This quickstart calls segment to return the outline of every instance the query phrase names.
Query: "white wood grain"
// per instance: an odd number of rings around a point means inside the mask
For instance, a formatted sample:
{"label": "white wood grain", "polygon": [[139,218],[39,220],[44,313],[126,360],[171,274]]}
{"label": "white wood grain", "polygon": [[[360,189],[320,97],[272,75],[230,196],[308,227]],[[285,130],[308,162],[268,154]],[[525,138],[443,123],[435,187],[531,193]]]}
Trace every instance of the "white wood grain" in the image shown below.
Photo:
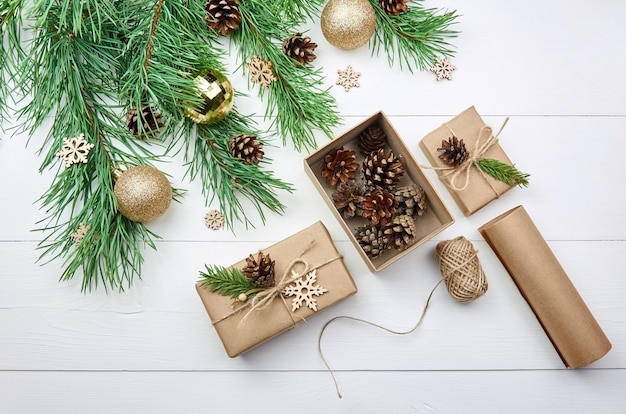
{"label": "white wood grain", "polygon": [[[203,217],[208,209],[198,183],[185,180],[180,156],[159,166],[171,175],[173,184],[189,191],[183,200],[149,227],[163,237],[156,251],[146,251],[143,278],[127,291],[80,293],[80,280],[58,283],[62,263],[37,264],[39,233],[31,231],[43,216],[36,201],[52,180],[53,171],[38,172],[40,160],[36,153],[46,133],[44,128],[31,137],[0,131],[0,391],[0,413],[177,413],[236,412],[423,413],[485,412],[489,413],[626,412],[626,277],[626,218],[623,191],[626,174],[623,161],[626,133],[626,42],[626,3],[617,0],[564,2],[531,0],[517,4],[492,1],[426,0],[425,6],[458,9],[460,14],[453,80],[437,82],[429,71],[412,74],[388,66],[385,56],[372,57],[367,47],[347,53],[327,44],[316,21],[305,28],[318,44],[316,66],[322,67],[344,123],[334,130],[338,135],[378,110],[384,110],[419,162],[428,164],[417,143],[427,133],[472,104],[494,128],[510,117],[500,144],[519,168],[532,174],[529,189],[513,189],[472,216],[465,218],[433,171],[425,171],[456,219],[455,224],[396,264],[375,275],[368,270],[303,171],[304,156],[274,138],[275,147],[266,149],[276,175],[293,184],[295,192],[278,194],[287,207],[285,215],[268,214],[265,226],[253,215],[256,228],[213,232],[204,227]],[[324,221],[358,286],[360,293],[237,359],[228,359],[193,287],[204,263],[231,264],[249,253],[280,240],[318,220]],[[567,371],[500,262],[476,230],[484,222],[519,203],[524,205],[614,346],[607,356],[585,369]],[[317,353],[317,336],[325,320],[341,314],[363,318],[396,329],[407,329],[415,323],[430,289],[440,277],[432,254],[437,241],[464,235],[475,243],[489,280],[489,292],[477,302],[464,305],[454,303],[440,287],[421,329],[402,338],[354,322],[340,321],[331,326],[323,340],[325,354],[337,373],[345,399],[336,399],[332,382]],[[264,108],[253,91],[236,102],[241,113],[252,114],[261,128],[270,124],[263,118]],[[361,72],[360,86],[348,92],[334,85],[337,70],[349,65]],[[236,89],[244,92],[249,84],[240,71],[229,75]],[[235,69],[239,63],[231,53],[230,68]],[[328,139],[317,133],[320,145]]]}

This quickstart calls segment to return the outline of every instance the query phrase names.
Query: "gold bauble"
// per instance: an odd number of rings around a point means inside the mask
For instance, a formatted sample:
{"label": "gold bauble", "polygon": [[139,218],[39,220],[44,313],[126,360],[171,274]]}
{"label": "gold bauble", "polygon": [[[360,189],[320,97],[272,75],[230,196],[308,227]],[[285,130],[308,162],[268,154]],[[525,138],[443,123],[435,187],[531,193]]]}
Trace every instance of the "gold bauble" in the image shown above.
{"label": "gold bauble", "polygon": [[130,220],[143,223],[157,219],[165,213],[169,207],[172,199],[172,188],[166,176],[156,168],[149,166],[134,166],[121,173],[115,182],[114,193],[118,203],[118,209],[121,214]]}
{"label": "gold bauble", "polygon": [[194,80],[197,90],[197,94],[201,98],[202,102],[194,108],[190,107],[185,107],[185,114],[196,123],[203,124],[211,124],[219,121],[226,117],[232,108],[234,103],[234,91],[232,85],[225,75],[218,71],[214,70],[204,70],[197,75]]}
{"label": "gold bauble", "polygon": [[376,29],[376,16],[374,10],[368,0],[330,0],[326,5],[321,13],[320,20],[322,32],[324,36],[333,46],[346,50],[350,50],[358,48],[364,45],[370,40]]}

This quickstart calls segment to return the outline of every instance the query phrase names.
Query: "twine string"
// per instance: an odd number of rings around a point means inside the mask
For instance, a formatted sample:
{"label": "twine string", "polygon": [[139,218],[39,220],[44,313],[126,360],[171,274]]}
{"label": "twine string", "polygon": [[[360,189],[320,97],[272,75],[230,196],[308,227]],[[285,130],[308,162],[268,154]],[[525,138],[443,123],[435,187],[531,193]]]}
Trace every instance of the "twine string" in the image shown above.
{"label": "twine string", "polygon": [[[497,198],[501,195],[487,177],[489,177],[478,166],[479,161],[489,149],[498,142],[500,134],[508,122],[509,118],[507,117],[498,131],[494,136],[491,126],[484,125],[482,126],[477,135],[475,142],[474,150],[470,154],[464,162],[457,166],[431,168],[436,170],[445,171],[442,175],[443,178],[449,178],[446,184],[456,191],[463,191],[469,186],[470,174],[470,170],[475,167],[480,173],[483,178],[495,194]],[[455,137],[457,136],[447,122],[445,125]],[[458,186],[457,181],[463,179],[462,185]]]}
{"label": "twine string", "polygon": [[439,242],[436,247],[436,253],[443,281],[445,282],[449,294],[457,301],[463,303],[472,301],[483,295],[488,290],[488,285],[487,280],[477,255],[478,251],[473,246],[471,242],[461,236],[451,240]]}
{"label": "twine string", "polygon": [[396,335],[404,335],[412,333],[420,327],[428,311],[433,294],[439,285],[444,281],[450,295],[459,302],[470,302],[481,296],[486,292],[488,285],[477,255],[477,251],[469,241],[462,236],[451,240],[438,243],[436,253],[440,266],[442,277],[431,290],[417,323],[407,331],[397,331],[363,319],[346,315],[337,316],[327,321],[323,326],[318,337],[318,351],[325,366],[332,378],[338,397],[342,398],[337,379],[333,371],[323,353],[322,346],[323,334],[331,323],[341,319],[350,320],[363,323]]}
{"label": "twine string", "polygon": [[422,323],[430,305],[430,302],[433,295],[438,286],[444,281],[440,279],[430,292],[430,293],[420,316],[416,324],[411,329],[404,331],[397,331],[386,327],[379,324],[356,317],[342,315],[334,317],[327,321],[323,326],[318,337],[318,351],[323,362],[326,368],[330,374],[334,383],[337,394],[340,399],[343,398],[339,388],[338,383],[333,370],[332,370],[323,353],[322,346],[322,338],[325,331],[332,322],[342,319],[350,320],[363,323],[385,331],[397,335],[406,335],[415,331]]}
{"label": "twine string", "polygon": [[[291,261],[277,283],[273,287],[265,289],[259,292],[252,298],[244,304],[211,323],[215,325],[247,309],[246,313],[238,323],[238,327],[244,325],[253,312],[262,310],[269,306],[276,297],[280,297],[291,318],[294,325],[298,322],[285,299],[281,293],[288,285],[299,279],[310,271],[318,269],[343,257],[339,254],[321,262],[321,263],[311,268],[309,264],[302,256],[312,248],[315,240],[311,240],[305,249],[299,254],[297,258]],[[291,272],[298,263],[304,265],[304,270],[300,273],[291,274]],[[302,320],[305,318],[297,316]]]}

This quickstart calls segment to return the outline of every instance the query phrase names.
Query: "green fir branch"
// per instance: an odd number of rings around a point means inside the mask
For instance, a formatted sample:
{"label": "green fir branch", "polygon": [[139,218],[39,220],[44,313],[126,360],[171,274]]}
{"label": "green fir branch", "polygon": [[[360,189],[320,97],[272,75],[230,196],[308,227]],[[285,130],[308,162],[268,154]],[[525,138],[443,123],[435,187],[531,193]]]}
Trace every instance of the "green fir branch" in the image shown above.
{"label": "green fir branch", "polygon": [[[265,224],[265,209],[282,214],[285,208],[276,195],[277,191],[293,191],[292,185],[274,177],[272,171],[266,171],[261,167],[272,161],[265,156],[258,165],[247,165],[231,155],[228,146],[229,139],[240,134],[258,135],[251,130],[250,119],[239,114],[234,108],[228,116],[214,125],[197,125],[186,119],[180,138],[176,141],[183,141],[186,149],[184,156],[188,167],[187,174],[190,181],[200,177],[203,195],[211,202],[217,197],[226,227],[232,230],[235,221],[242,222],[246,227],[255,225],[248,219],[250,207],[254,208]],[[243,203],[242,197],[248,203]]]}
{"label": "green fir branch", "polygon": [[3,47],[0,47],[0,128],[4,120],[8,119],[8,115],[9,101],[11,97],[14,84],[14,76],[16,69],[24,54],[21,44],[22,14],[21,14],[24,0],[3,0],[0,4],[0,43]]}
{"label": "green fir branch", "polygon": [[307,19],[312,19],[319,15],[320,10],[327,0],[273,0],[268,4],[273,8],[275,16],[280,16],[282,20],[288,21],[290,27],[296,27],[301,24],[305,23]]}
{"label": "green fir branch", "polygon": [[477,164],[480,170],[496,179],[505,183],[510,186],[517,185],[525,187],[529,185],[528,179],[531,175],[522,172],[513,165],[507,164],[495,159],[487,158],[482,158],[477,161]]}
{"label": "green fir branch", "polygon": [[329,139],[333,139],[333,128],[341,123],[337,112],[335,100],[327,89],[322,89],[324,79],[320,68],[316,70],[307,65],[303,65],[292,59],[282,52],[282,41],[291,35],[296,29],[288,23],[276,17],[272,4],[263,0],[246,0],[240,2],[239,7],[242,19],[239,29],[233,32],[231,36],[237,45],[240,58],[243,62],[250,62],[256,54],[262,59],[272,63],[277,80],[271,83],[268,88],[259,87],[258,92],[261,99],[267,94],[265,118],[273,117],[272,126],[282,138],[284,146],[289,138],[297,151],[312,149],[317,147],[314,131],[320,129]]}
{"label": "green fir branch", "polygon": [[[62,259],[65,266],[60,280],[70,280],[81,269],[83,276],[81,291],[87,291],[103,285],[105,289],[122,290],[130,286],[135,277],[140,277],[143,260],[142,248],[146,245],[155,249],[153,238],[157,237],[142,224],[131,222],[117,212],[117,201],[113,192],[113,169],[119,165],[145,164],[146,160],[156,158],[147,149],[136,149],[137,143],[120,124],[117,107],[110,105],[116,98],[117,58],[121,50],[117,37],[120,22],[117,16],[116,2],[108,0],[94,0],[78,2],[62,0],[51,4],[40,1],[29,10],[31,15],[36,17],[34,24],[35,33],[28,55],[19,69],[20,89],[29,94],[30,100],[19,112],[23,128],[32,132],[40,128],[49,114],[54,113],[53,122],[40,150],[45,155],[40,169],[60,168],[48,189],[39,200],[46,214],[36,230],[47,234],[38,246],[42,252],[40,260]],[[59,166],[63,163],[56,156],[64,137],[72,137],[81,133],[94,145],[86,164],[76,164],[66,168]],[[85,238],[77,245],[71,237],[82,222],[90,226]]]}
{"label": "green fir branch", "polygon": [[453,47],[447,39],[455,36],[459,33],[451,28],[458,16],[455,11],[441,13],[441,10],[425,8],[421,5],[422,1],[414,0],[408,4],[408,11],[395,16],[388,15],[380,6],[377,0],[369,0],[376,13],[377,28],[370,44],[373,55],[378,55],[381,49],[387,54],[389,65],[393,66],[397,61],[401,69],[405,67],[411,72],[415,70],[428,70],[433,66],[436,57],[454,55]]}
{"label": "green fir branch", "polygon": [[253,297],[255,288],[245,277],[241,270],[233,267],[226,268],[218,265],[205,265],[206,272],[199,271],[201,277],[199,282],[201,287],[209,289],[213,292],[236,299],[243,293],[248,297]]}

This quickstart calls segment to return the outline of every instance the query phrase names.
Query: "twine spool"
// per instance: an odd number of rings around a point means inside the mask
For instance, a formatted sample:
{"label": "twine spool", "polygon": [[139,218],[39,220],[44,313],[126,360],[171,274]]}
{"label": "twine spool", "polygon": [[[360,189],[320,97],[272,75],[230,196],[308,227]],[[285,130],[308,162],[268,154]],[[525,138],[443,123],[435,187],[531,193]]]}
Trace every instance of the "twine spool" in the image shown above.
{"label": "twine spool", "polygon": [[478,258],[477,251],[469,241],[462,236],[451,240],[439,242],[436,247],[436,252],[442,277],[449,293],[455,300],[462,303],[469,302],[478,298],[484,294],[488,288],[488,283],[485,275]]}

